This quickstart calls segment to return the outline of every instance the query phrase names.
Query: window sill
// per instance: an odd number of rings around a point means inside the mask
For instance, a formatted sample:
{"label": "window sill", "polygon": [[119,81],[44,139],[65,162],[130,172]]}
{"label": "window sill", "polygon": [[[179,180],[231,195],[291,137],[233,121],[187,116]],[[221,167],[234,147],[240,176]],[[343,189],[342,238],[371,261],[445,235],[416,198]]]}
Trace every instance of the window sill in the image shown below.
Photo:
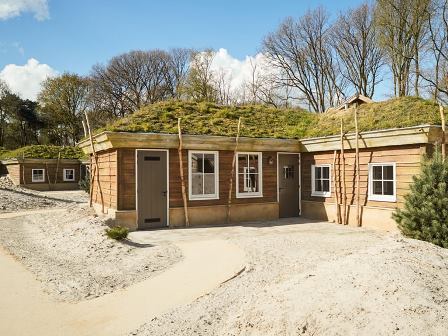
{"label": "window sill", "polygon": [[193,201],[210,200],[219,200],[219,197],[217,196],[198,197],[193,196],[189,196],[189,201]]}
{"label": "window sill", "polygon": [[317,192],[313,192],[312,191],[311,196],[318,197],[328,198],[331,197],[331,192],[327,192],[321,193]]}
{"label": "window sill", "polygon": [[392,203],[396,203],[396,196],[387,196],[373,195],[369,195],[367,199],[369,201],[387,202]]}
{"label": "window sill", "polygon": [[261,198],[264,196],[261,194],[253,194],[247,193],[249,194],[237,194],[236,197],[237,199],[248,198]]}

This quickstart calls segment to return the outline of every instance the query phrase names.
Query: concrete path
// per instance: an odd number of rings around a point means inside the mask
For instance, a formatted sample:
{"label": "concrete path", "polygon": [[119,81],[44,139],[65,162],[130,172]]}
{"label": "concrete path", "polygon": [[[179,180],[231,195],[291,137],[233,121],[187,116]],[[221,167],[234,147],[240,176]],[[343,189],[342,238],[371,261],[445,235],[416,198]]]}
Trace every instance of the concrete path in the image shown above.
{"label": "concrete path", "polygon": [[109,336],[126,334],[156,316],[164,313],[180,305],[186,304],[218,287],[221,283],[231,278],[245,267],[245,257],[243,251],[229,242],[222,240],[202,240],[200,241],[185,241],[178,244],[184,256],[183,260],[161,274],[122,290],[95,299],[74,304],[54,302],[42,292],[39,282],[18,262],[0,248],[0,335],[14,336],[19,335],[42,335],[49,336],[58,335],[71,336],[93,335],[98,336],[105,335]]}

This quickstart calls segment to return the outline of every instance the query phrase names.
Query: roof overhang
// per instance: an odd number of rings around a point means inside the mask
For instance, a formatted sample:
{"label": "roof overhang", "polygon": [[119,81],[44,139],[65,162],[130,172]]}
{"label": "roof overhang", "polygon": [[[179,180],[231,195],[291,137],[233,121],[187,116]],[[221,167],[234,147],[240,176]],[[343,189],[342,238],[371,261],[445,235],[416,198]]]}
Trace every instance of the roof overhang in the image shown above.
{"label": "roof overhang", "polygon": [[[57,164],[58,160],[58,159],[53,159],[31,158],[12,158],[14,159],[10,159],[2,160],[1,163],[5,165],[20,164],[24,163],[29,164]],[[59,164],[80,164],[82,160],[74,159],[59,159]]]}
{"label": "roof overhang", "polygon": [[[179,145],[179,140],[178,135],[174,134],[140,133],[118,132],[111,132],[107,131],[99,134],[94,137],[95,151],[101,151],[114,148],[159,149],[176,149]],[[274,151],[297,152],[300,150],[300,141],[293,139],[255,138],[239,137],[238,150],[243,151]],[[234,150],[236,143],[236,137],[202,135],[182,135],[183,149],[208,150]],[[78,144],[86,154],[91,154],[92,151],[89,139],[85,139]]]}
{"label": "roof overhang", "polygon": [[[407,145],[433,143],[440,140],[442,132],[441,126],[425,125],[411,127],[361,132],[359,136],[359,148],[367,148],[391,146]],[[311,152],[337,150],[341,150],[340,134],[333,136],[329,136],[304,139],[300,141],[302,146],[301,149],[302,152]],[[356,133],[347,133],[344,137],[344,149],[354,149],[356,146]]]}
{"label": "roof overhang", "polygon": [[[441,139],[442,130],[440,126],[428,125],[421,125],[409,127],[361,132],[359,136],[359,148],[367,148],[435,143]],[[314,152],[340,150],[341,146],[340,135],[329,136],[303,139],[299,140],[295,139],[255,138],[240,137],[238,147],[239,151],[270,151],[293,152]],[[106,131],[94,136],[95,150],[100,151],[117,148],[154,149],[163,149],[178,148],[179,144],[178,135],[172,134],[116,132]],[[235,150],[236,137],[200,135],[183,135],[183,148],[199,150]],[[344,149],[354,149],[356,145],[356,138],[355,133],[346,133],[344,137]],[[85,139],[78,144],[87,155],[92,153],[90,139]]]}

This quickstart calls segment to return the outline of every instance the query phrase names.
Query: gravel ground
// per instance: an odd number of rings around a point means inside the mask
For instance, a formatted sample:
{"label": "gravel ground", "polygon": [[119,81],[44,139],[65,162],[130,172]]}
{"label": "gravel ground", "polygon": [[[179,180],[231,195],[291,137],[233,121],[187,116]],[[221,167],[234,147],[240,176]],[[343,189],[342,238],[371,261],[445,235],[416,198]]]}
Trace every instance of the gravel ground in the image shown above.
{"label": "gravel ground", "polygon": [[24,188],[14,185],[8,177],[0,177],[0,213],[7,212],[13,212],[25,210],[48,208],[62,208],[74,203],[82,203],[88,201],[88,194],[80,190],[70,191],[60,191],[40,192]]}
{"label": "gravel ground", "polygon": [[94,216],[86,204],[66,205],[66,209],[54,212],[40,213],[8,219],[0,219],[0,244],[4,246],[6,250],[22,262],[37,278],[42,283],[43,289],[58,301],[75,302],[100,296],[148,278],[169,267],[181,259],[181,254],[178,248],[171,244],[144,245],[118,242],[106,237],[104,233],[106,226],[100,218]]}
{"label": "gravel ground", "polygon": [[[185,235],[203,236],[211,235],[229,239],[245,250],[249,261],[245,272],[204,297],[152,320],[129,335],[338,335],[446,335],[448,327],[448,250],[423,242],[403,238],[399,235],[386,234],[322,223],[307,224],[259,228],[249,227],[214,229],[198,229],[193,233],[184,230]],[[172,239],[184,238],[179,231],[173,233]],[[169,239],[166,233],[161,239]],[[154,236],[146,241],[158,238]]]}

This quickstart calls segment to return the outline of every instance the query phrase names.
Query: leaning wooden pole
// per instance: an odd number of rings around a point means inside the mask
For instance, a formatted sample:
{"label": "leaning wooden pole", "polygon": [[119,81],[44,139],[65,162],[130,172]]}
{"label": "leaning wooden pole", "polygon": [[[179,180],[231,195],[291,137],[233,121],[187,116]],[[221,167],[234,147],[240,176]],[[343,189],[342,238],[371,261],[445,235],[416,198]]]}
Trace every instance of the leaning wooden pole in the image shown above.
{"label": "leaning wooden pole", "polygon": [[360,190],[360,168],[359,147],[359,137],[358,116],[358,110],[356,107],[354,113],[355,129],[355,133],[356,139],[355,143],[356,149],[355,155],[356,155],[355,159],[356,163],[356,196],[357,222],[357,226],[360,227],[361,225],[361,217]]}
{"label": "leaning wooden pole", "polygon": [[61,156],[61,148],[58,153],[57,165],[56,166],[55,177],[54,181],[55,180],[54,184],[56,185],[57,183],[57,179],[58,175],[59,167]]}
{"label": "leaning wooden pole", "polygon": [[183,201],[184,209],[185,223],[186,227],[189,227],[190,225],[188,211],[188,204],[186,190],[184,175],[183,165],[182,152],[183,143],[182,139],[181,124],[181,118],[178,118],[178,130],[179,144],[178,148],[179,164],[180,174],[181,184],[181,188]]}
{"label": "leaning wooden pole", "polygon": [[445,135],[446,127],[444,111],[444,107],[440,104],[439,106],[441,119],[442,128],[441,143],[442,159],[445,159],[446,155],[446,146]]}
{"label": "leaning wooden pole", "polygon": [[340,132],[340,141],[341,149],[342,171],[342,222],[345,226],[347,223],[347,210],[346,203],[347,199],[346,194],[346,185],[345,168],[345,164],[344,143],[344,137],[343,124],[343,120],[341,117]]}
{"label": "leaning wooden pole", "polygon": [[336,150],[334,151],[333,166],[332,172],[333,178],[333,185],[335,201],[336,211],[336,222],[341,225],[340,203],[339,202],[339,193],[337,188],[337,184],[336,177],[337,176],[336,171],[336,164],[337,152]]}
{"label": "leaning wooden pole", "polygon": [[241,117],[240,117],[238,122],[237,133],[234,151],[233,156],[231,171],[229,183],[228,201],[227,208],[227,223],[231,223],[231,208],[232,196],[233,182],[233,178],[235,173],[236,159],[238,149],[240,132],[241,124]]}
{"label": "leaning wooden pole", "polygon": [[93,202],[93,187],[95,180],[95,175],[96,177],[96,181],[98,185],[98,190],[99,190],[102,208],[102,213],[105,213],[105,209],[104,200],[102,189],[100,181],[99,171],[99,167],[97,153],[96,153],[92,135],[91,130],[89,119],[87,111],[85,112],[86,124],[89,136],[92,153],[95,163],[94,169],[93,167],[94,172],[91,171],[92,177],[91,175],[90,196],[90,206],[92,206]]}

